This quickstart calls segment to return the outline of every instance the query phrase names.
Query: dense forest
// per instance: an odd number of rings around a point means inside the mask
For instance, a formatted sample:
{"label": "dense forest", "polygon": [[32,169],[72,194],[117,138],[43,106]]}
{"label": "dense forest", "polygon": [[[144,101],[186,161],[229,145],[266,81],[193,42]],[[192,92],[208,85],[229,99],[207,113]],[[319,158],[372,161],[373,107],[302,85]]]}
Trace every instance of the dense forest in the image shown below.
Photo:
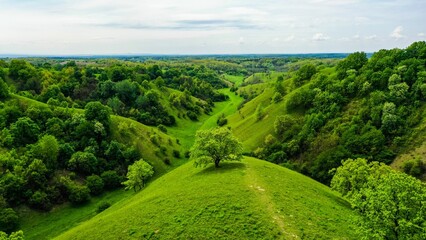
{"label": "dense forest", "polygon": [[[174,142],[169,138],[168,145],[173,146],[173,151],[162,145],[158,135],[152,134],[149,141],[158,147],[158,155],[165,164],[174,166],[173,159],[188,158],[190,149],[175,150],[183,137],[168,130],[181,127],[181,122],[197,123],[200,118],[210,115],[217,104],[232,101],[223,89],[229,89],[231,94],[242,98],[237,111],[221,115],[215,119],[216,125],[227,127],[240,139],[245,137],[256,143],[253,148],[244,146],[245,155],[251,155],[293,169],[329,185],[336,168],[342,165],[342,160],[359,158],[389,164],[401,153],[410,149],[412,143],[423,141],[422,134],[426,94],[426,42],[417,42],[404,49],[381,50],[371,55],[361,52],[350,54],[345,59],[283,56],[211,58],[127,59],[56,59],[52,58],[6,59],[0,61],[0,231],[10,232],[19,228],[19,219],[15,209],[22,205],[47,212],[57,205],[68,201],[77,206],[104,192],[122,187],[126,175],[132,164],[142,159],[153,165],[151,160],[132,144],[125,144],[112,130],[127,131],[133,126],[113,125],[112,116],[121,116],[151,127],[176,138]],[[414,156],[411,160],[403,163],[401,170],[415,177],[422,178],[426,170],[423,156]],[[268,134],[260,139],[238,128],[249,120]],[[269,117],[274,124],[265,123]]]}

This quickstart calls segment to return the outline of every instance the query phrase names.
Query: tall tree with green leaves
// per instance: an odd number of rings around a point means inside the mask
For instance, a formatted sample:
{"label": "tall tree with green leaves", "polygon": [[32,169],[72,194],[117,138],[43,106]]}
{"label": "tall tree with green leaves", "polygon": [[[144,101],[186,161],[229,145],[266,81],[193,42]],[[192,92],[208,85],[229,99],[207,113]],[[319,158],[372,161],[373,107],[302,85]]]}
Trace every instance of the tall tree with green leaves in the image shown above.
{"label": "tall tree with green leaves", "polygon": [[128,168],[127,178],[128,180],[122,183],[126,186],[126,189],[130,189],[132,188],[135,192],[138,187],[140,189],[139,190],[143,188],[148,178],[150,178],[154,173],[153,167],[142,159],[141,159],[131,164]]}
{"label": "tall tree with green leaves", "polygon": [[210,163],[214,163],[216,168],[218,168],[220,162],[225,160],[232,161],[238,161],[242,158],[242,154],[243,148],[241,142],[236,138],[232,135],[231,131],[227,128],[218,128],[210,130],[203,130],[197,131],[196,136],[195,142],[191,149],[190,157],[194,162],[194,166],[205,166]]}
{"label": "tall tree with green leaves", "polygon": [[331,183],[331,187],[339,192],[348,199],[352,206],[362,217],[356,221],[362,236],[366,239],[426,239],[426,186],[418,180],[406,174],[395,171],[388,166],[374,162],[369,163],[364,159],[349,160],[343,162],[343,165],[337,169]]}

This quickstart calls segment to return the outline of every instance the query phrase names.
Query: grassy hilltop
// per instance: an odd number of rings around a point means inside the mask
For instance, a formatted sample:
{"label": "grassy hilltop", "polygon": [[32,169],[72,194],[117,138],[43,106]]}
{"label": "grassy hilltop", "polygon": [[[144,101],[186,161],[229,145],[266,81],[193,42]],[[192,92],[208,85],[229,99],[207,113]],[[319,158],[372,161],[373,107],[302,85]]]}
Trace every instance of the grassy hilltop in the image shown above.
{"label": "grassy hilltop", "polygon": [[194,168],[190,162],[174,170],[151,183],[148,187],[130,198],[115,205],[88,221],[60,235],[55,239],[196,239],[201,237],[207,239],[274,239],[278,238],[289,239],[350,239],[355,238],[350,221],[353,214],[348,204],[326,186],[291,170],[261,160],[245,157],[242,162],[230,163],[223,163],[221,169],[208,168],[204,169]]}

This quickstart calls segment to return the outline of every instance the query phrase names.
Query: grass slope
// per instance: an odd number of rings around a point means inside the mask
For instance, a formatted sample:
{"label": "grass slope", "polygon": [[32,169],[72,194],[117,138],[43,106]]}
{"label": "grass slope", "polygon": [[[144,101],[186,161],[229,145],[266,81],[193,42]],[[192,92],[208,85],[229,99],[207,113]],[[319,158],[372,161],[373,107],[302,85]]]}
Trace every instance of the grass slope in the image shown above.
{"label": "grass slope", "polygon": [[[278,116],[287,114],[286,106],[287,100],[291,98],[293,94],[294,94],[302,88],[292,91],[283,97],[283,100],[277,103],[272,103],[271,101],[274,94],[274,89],[266,84],[262,86],[259,84],[246,86],[257,86],[263,88],[258,96],[246,103],[240,110],[229,116],[228,121],[229,125],[236,136],[243,141],[243,145],[247,151],[252,151],[262,144],[266,136],[274,131],[274,124],[275,120]],[[263,117],[260,121],[256,119],[256,110],[259,105],[263,107]],[[291,79],[286,79],[283,84],[288,86],[287,82]]]}
{"label": "grass slope", "polygon": [[199,116],[199,121],[195,122],[188,119],[177,119],[177,126],[171,127],[168,128],[168,133],[176,138],[180,140],[181,145],[183,150],[189,150],[193,144],[196,131],[200,129],[207,129],[212,128],[217,126],[216,122],[218,118],[222,113],[226,116],[230,115],[236,111],[238,106],[243,100],[241,97],[237,96],[233,93],[227,88],[218,91],[225,94],[230,98],[226,101],[222,102],[216,102],[212,112],[208,115],[203,115]]}
{"label": "grass slope", "polygon": [[346,203],[327,187],[300,174],[279,166],[252,158],[246,158],[240,163],[223,163],[220,169],[213,168],[197,169],[188,163],[166,174],[150,184],[147,188],[130,198],[115,205],[88,221],[60,235],[56,239],[221,239],[351,239],[356,237],[352,231],[353,227],[349,219],[354,215]]}

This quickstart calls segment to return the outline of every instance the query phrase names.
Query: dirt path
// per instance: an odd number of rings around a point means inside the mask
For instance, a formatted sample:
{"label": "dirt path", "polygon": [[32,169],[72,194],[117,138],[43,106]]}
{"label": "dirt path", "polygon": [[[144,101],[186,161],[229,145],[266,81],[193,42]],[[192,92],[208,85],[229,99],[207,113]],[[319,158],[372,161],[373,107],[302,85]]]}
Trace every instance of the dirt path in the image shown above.
{"label": "dirt path", "polygon": [[267,186],[262,182],[262,180],[257,174],[255,170],[249,165],[247,165],[246,176],[246,182],[249,189],[253,191],[260,205],[263,206],[266,211],[272,218],[272,223],[276,224],[283,235],[284,239],[301,239],[296,235],[286,231],[286,225],[279,211],[276,207],[271,197],[270,192],[263,186]]}

